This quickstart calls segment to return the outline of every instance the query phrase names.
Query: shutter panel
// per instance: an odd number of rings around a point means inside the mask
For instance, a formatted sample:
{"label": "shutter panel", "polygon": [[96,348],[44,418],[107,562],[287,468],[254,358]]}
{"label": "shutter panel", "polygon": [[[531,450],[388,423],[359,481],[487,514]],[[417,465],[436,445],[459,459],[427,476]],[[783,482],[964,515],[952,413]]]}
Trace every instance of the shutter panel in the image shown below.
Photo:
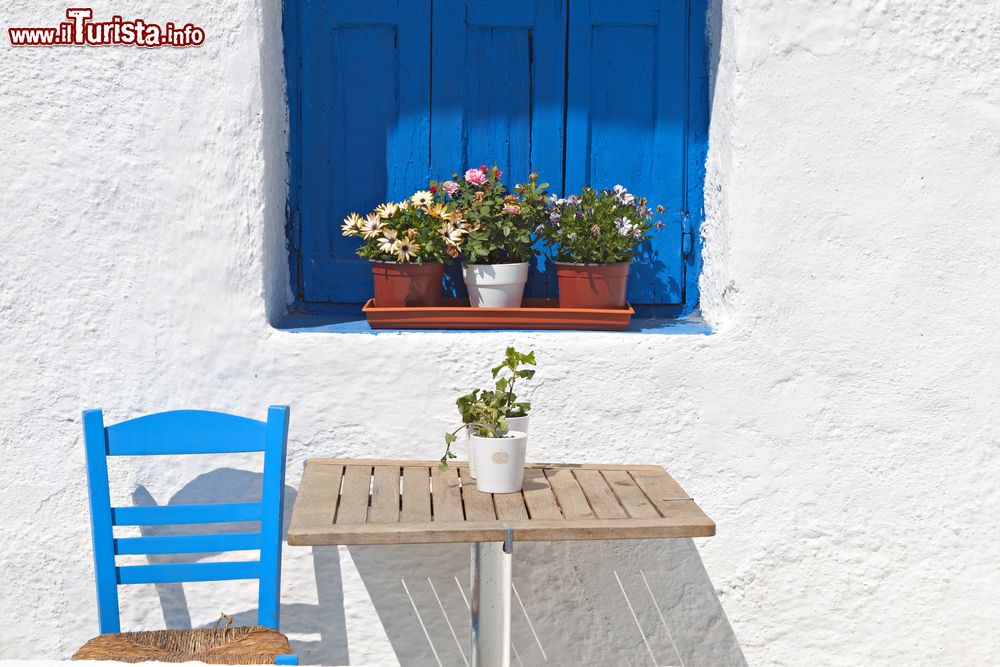
{"label": "shutter panel", "polygon": [[303,284],[305,301],[360,303],[371,295],[372,285],[368,262],[355,256],[359,240],[340,236],[340,222],[349,211],[364,214],[386,199],[398,199],[427,184],[430,95],[430,0],[341,0],[337,2],[300,2],[301,96],[301,136],[300,212]]}
{"label": "shutter panel", "polygon": [[[510,187],[526,180],[533,169],[559,193],[562,181],[566,14],[565,3],[558,0],[434,0],[433,89],[430,169],[434,178],[445,179],[455,170],[496,163],[504,172],[504,180]],[[555,290],[544,278],[545,260],[532,270],[526,296],[542,296]],[[458,293],[465,288],[458,279]]]}
{"label": "shutter panel", "polygon": [[621,183],[634,192],[649,198],[651,205],[664,204],[670,215],[658,216],[667,224],[644,249],[643,257],[633,262],[628,297],[632,304],[681,304],[684,296],[684,262],[682,242],[686,157],[688,31],[686,0],[633,0],[623,3],[609,3],[598,0],[573,0],[569,18],[568,79],[565,176],[567,192],[576,191],[585,183],[599,189]]}

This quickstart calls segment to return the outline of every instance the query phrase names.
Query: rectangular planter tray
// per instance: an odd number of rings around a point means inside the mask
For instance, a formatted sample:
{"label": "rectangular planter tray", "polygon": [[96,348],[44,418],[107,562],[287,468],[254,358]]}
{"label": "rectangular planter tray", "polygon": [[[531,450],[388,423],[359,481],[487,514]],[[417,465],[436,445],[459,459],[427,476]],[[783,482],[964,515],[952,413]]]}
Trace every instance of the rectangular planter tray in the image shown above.
{"label": "rectangular planter tray", "polygon": [[560,308],[557,299],[525,299],[521,308],[471,308],[465,299],[444,299],[440,307],[401,307],[379,308],[373,299],[369,299],[362,309],[372,329],[463,329],[530,330],[581,330],[622,331],[626,329],[634,312],[629,304],[623,309],[588,309]]}

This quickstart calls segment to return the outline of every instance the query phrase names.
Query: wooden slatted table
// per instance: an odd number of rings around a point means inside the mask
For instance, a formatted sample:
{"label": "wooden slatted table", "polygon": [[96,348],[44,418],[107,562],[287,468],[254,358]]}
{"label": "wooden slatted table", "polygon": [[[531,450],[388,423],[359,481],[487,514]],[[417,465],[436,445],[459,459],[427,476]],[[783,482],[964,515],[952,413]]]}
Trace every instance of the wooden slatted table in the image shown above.
{"label": "wooden slatted table", "polygon": [[645,465],[528,464],[521,493],[490,494],[478,491],[465,463],[453,463],[443,472],[436,461],[310,459],[306,464],[286,539],[291,546],[472,542],[471,574],[473,666],[509,665],[509,646],[511,561],[514,541],[707,537],[715,534],[715,524],[662,467]]}

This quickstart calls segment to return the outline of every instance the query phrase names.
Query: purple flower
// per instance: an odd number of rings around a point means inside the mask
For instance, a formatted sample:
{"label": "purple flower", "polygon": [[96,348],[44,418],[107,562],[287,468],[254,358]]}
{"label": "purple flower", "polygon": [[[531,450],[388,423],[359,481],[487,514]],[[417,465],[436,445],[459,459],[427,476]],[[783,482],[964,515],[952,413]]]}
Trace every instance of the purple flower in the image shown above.
{"label": "purple flower", "polygon": [[655,224],[656,230],[660,230],[664,228],[664,223],[661,221],[657,221]]}
{"label": "purple flower", "polygon": [[550,213],[549,220],[551,224],[556,225],[560,222],[561,218],[561,213],[558,209],[553,209]]}
{"label": "purple flower", "polygon": [[579,197],[575,195],[572,195],[566,199],[566,203],[573,206],[579,205],[581,201]]}
{"label": "purple flower", "polygon": [[545,226],[543,224],[539,224],[534,230],[536,234],[543,234],[545,230]]}
{"label": "purple flower", "polygon": [[619,184],[614,186],[613,190],[615,194],[615,199],[617,203],[625,205],[632,205],[635,200],[635,196],[628,192],[624,186]]}

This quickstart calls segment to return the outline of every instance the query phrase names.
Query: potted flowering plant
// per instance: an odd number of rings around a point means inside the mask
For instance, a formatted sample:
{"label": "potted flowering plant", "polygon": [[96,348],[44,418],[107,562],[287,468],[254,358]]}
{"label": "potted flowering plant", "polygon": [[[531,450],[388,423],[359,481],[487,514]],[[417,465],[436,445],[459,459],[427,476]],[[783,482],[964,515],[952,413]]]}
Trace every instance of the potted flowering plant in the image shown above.
{"label": "potted flowering plant", "polygon": [[533,231],[547,216],[545,195],[548,183],[538,184],[538,174],[531,173],[528,183],[516,185],[511,193],[501,181],[502,171],[495,165],[490,168],[483,165],[476,169],[469,169],[460,177],[456,172],[449,181],[431,184],[440,201],[452,204],[468,224],[468,234],[464,243],[464,278],[472,307],[520,307],[528,272],[528,263],[534,253],[532,249]]}
{"label": "potted flowering plant", "polygon": [[[541,232],[547,244],[555,248],[560,306],[574,308],[624,308],[630,263],[638,247],[652,235],[653,230],[663,228],[663,222],[652,223],[653,212],[647,205],[647,198],[637,197],[618,184],[612,189],[596,190],[586,186],[581,194],[563,198],[552,197],[548,221]],[[665,209],[658,205],[656,211],[662,214]]]}
{"label": "potted flowering plant", "polygon": [[356,254],[371,261],[376,304],[381,307],[420,306],[436,306],[440,304],[444,264],[457,257],[468,228],[458,212],[446,203],[436,202],[431,191],[418,191],[406,201],[382,203],[364,218],[353,212],[343,221],[342,232],[344,236],[359,236],[364,240]]}
{"label": "potted flowering plant", "polygon": [[506,493],[518,491],[521,487],[527,440],[528,416],[532,405],[526,401],[519,401],[513,389],[518,379],[531,379],[536,371],[522,367],[535,365],[534,352],[522,353],[508,346],[503,362],[491,370],[496,386],[490,390],[477,389],[457,399],[456,404],[462,419],[462,425],[452,432],[445,434],[446,450],[440,464],[441,469],[447,468],[449,459],[457,457],[451,450],[451,444],[455,442],[459,431],[465,430],[468,437],[470,475],[477,480],[477,485],[483,492]]}

